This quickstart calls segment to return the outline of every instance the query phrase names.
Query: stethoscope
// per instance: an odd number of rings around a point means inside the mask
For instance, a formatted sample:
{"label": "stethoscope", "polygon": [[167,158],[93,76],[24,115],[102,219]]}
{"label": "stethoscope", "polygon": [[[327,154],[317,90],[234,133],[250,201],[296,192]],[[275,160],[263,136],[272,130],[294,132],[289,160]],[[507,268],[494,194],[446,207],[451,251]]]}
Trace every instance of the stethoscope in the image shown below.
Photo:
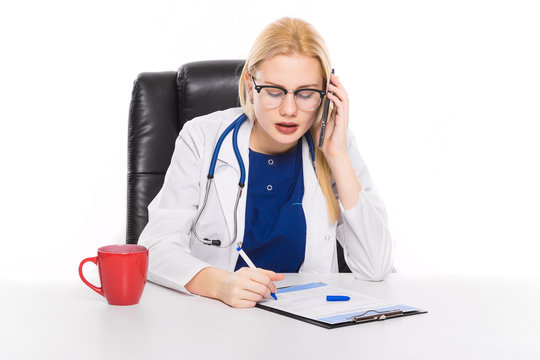
{"label": "stethoscope", "polygon": [[[243,160],[238,147],[238,140],[237,142],[239,128],[247,118],[246,114],[242,114],[233,122],[227,127],[218,140],[215,146],[207,177],[206,191],[202,206],[200,208],[192,228],[192,232],[199,241],[206,245],[210,245],[217,246],[221,248],[228,247],[236,241],[237,235],[237,209],[244,185],[245,185],[245,168]],[[232,240],[225,245],[221,246],[221,240],[212,240],[207,238],[203,238],[198,235],[196,231],[196,226],[206,206],[210,187],[214,179],[214,173],[218,155],[222,144],[225,138],[233,130],[232,139],[233,148],[240,170],[240,177],[238,185],[238,189],[234,209],[234,230]],[[313,140],[309,130],[304,135],[308,144],[311,156],[312,162],[314,162],[315,156],[315,150]],[[239,250],[242,246],[242,241],[238,241],[237,245]]]}

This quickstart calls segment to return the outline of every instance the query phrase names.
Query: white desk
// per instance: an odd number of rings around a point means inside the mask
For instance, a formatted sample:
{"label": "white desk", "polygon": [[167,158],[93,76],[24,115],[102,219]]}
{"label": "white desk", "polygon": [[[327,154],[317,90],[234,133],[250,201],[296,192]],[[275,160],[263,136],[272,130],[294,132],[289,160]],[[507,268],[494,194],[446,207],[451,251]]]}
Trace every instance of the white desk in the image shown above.
{"label": "white desk", "polygon": [[371,296],[427,309],[429,313],[329,330],[260,309],[233,309],[216,300],[185,295],[148,282],[139,305],[123,307],[112,306],[77,279],[61,282],[19,282],[1,281],[0,359],[281,359],[504,359],[540,359],[540,279],[503,279],[471,277],[416,277],[393,273],[385,282],[374,283],[359,281],[346,274],[320,275],[289,274],[278,286],[320,281],[356,290]]}

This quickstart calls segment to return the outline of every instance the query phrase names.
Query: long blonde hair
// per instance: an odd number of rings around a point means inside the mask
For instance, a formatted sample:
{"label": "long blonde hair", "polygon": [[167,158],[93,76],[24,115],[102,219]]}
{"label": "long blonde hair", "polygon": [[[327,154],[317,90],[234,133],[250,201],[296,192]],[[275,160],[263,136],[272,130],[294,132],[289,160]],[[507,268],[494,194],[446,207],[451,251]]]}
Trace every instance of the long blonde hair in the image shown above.
{"label": "long blonde hair", "polygon": [[[254,74],[259,64],[263,61],[277,55],[292,55],[296,54],[314,57],[320,61],[323,84],[327,84],[330,75],[331,63],[326,44],[324,40],[312,25],[300,19],[284,17],[268,25],[257,37],[244,66],[240,77],[238,89],[240,102],[245,113],[252,121],[256,120],[253,106],[248,100],[248,94],[245,82],[246,74]],[[324,155],[320,149],[316,146],[315,163],[315,168],[320,186],[326,199],[331,223],[340,218],[340,210],[332,186],[332,174]],[[315,140],[316,126],[321,122],[323,106],[319,106],[316,116],[316,120],[310,131]]]}

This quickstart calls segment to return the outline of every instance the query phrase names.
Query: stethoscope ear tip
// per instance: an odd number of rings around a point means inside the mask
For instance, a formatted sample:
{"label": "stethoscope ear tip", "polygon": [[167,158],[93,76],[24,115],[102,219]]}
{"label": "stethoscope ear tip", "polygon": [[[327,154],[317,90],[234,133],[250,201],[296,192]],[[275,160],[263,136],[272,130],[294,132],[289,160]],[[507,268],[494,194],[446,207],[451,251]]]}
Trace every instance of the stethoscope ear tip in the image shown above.
{"label": "stethoscope ear tip", "polygon": [[221,241],[219,240],[211,240],[207,238],[204,238],[204,241],[207,245],[216,246],[220,247],[221,245]]}

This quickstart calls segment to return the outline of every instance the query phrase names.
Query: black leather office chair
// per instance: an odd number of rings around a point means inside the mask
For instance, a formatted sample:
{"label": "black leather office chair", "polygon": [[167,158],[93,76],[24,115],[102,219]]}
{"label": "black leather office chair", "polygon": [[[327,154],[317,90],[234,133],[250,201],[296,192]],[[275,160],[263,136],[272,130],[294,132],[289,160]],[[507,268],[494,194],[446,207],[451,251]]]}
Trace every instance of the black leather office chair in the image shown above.
{"label": "black leather office chair", "polygon": [[[148,205],[160,190],[174,150],[175,140],[184,124],[195,117],[230,108],[240,106],[237,89],[239,77],[245,60],[219,60],[194,62],[185,64],[177,71],[150,73],[141,73],[134,82],[129,116],[128,147],[127,231],[126,242],[136,244],[141,233],[148,221]],[[343,251],[338,242],[338,260],[340,272],[350,272],[343,258]]]}

